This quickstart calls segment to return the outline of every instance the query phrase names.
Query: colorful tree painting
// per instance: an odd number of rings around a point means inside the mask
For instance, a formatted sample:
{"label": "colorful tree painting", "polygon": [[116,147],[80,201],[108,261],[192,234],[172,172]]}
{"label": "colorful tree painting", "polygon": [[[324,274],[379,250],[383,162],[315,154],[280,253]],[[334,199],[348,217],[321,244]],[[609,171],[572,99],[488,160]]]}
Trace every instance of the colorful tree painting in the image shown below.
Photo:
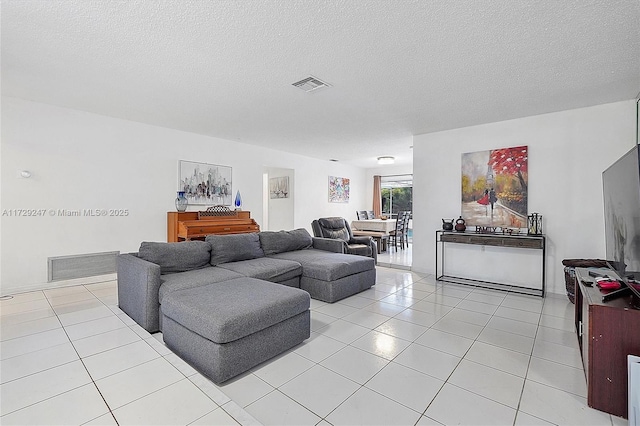
{"label": "colorful tree painting", "polygon": [[518,228],[526,227],[528,179],[528,146],[519,146],[471,153],[462,154],[462,215],[466,220],[468,225],[485,226],[514,227]]}

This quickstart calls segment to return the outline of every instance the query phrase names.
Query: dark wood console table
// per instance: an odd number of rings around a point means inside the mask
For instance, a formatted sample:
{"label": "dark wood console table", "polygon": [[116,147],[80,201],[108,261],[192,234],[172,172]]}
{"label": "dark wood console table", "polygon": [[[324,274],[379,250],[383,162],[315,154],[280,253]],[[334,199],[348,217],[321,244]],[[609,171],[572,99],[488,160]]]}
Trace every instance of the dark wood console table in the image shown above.
{"label": "dark wood console table", "polygon": [[[583,361],[588,390],[587,401],[590,407],[618,416],[627,418],[628,408],[627,390],[628,388],[627,355],[640,355],[640,301],[632,294],[605,302],[601,299],[605,293],[601,292],[589,275],[590,270],[617,278],[616,274],[608,269],[600,269],[576,268],[575,315],[575,325]],[[593,284],[588,287],[584,282]]]}
{"label": "dark wood console table", "polygon": [[[438,230],[436,233],[436,280],[459,284],[463,284],[533,295],[544,297],[545,293],[545,275],[546,241],[544,236],[518,235],[485,234],[466,232],[459,232]],[[444,270],[445,266],[445,247],[446,243],[468,244],[519,249],[534,249],[541,250],[542,262],[542,269],[541,288],[524,287],[510,284],[479,280],[447,275]],[[443,255],[439,256],[439,244]]]}

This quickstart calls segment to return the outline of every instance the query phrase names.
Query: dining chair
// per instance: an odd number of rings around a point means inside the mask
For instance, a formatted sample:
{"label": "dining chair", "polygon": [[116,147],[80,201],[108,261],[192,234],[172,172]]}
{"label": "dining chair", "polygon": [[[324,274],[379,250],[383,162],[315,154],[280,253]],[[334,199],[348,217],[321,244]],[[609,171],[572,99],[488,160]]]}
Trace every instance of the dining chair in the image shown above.
{"label": "dining chair", "polygon": [[375,219],[375,215],[373,210],[369,210],[371,211],[366,211],[367,219]]}
{"label": "dining chair", "polygon": [[404,212],[403,225],[403,239],[404,243],[407,248],[409,247],[408,233],[409,227],[409,222],[411,217],[411,213],[410,211],[406,211]]}
{"label": "dining chair", "polygon": [[389,248],[394,247],[397,251],[398,246],[404,250],[404,218],[403,214],[398,214],[396,222],[395,230],[389,232]]}
{"label": "dining chair", "polygon": [[358,221],[359,220],[366,220],[368,219],[367,215],[368,216],[366,211],[356,211]]}

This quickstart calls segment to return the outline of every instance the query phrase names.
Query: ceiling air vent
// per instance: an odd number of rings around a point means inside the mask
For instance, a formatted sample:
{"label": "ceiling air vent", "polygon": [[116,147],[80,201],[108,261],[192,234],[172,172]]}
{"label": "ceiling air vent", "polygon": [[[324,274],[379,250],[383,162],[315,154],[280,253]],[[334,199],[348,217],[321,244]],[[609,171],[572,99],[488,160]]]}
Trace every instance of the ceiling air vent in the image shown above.
{"label": "ceiling air vent", "polygon": [[293,84],[293,86],[297,87],[307,92],[311,92],[324,87],[331,87],[328,83],[322,81],[314,77],[310,76],[310,77],[304,79]]}

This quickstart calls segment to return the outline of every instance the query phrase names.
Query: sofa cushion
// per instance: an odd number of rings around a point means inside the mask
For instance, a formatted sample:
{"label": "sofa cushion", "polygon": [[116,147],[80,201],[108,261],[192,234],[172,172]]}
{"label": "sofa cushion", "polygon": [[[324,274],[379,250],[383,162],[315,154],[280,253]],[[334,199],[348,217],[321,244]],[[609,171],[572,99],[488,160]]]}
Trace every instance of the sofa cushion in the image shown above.
{"label": "sofa cushion", "polygon": [[334,239],[340,239],[346,241],[350,241],[350,236],[345,224],[344,218],[334,217],[332,218],[321,218],[317,220],[319,224],[322,232],[322,237]]}
{"label": "sofa cushion", "polygon": [[182,272],[202,268],[208,266],[211,255],[211,247],[209,243],[201,241],[186,241],[173,243],[155,242],[142,242],[139,251],[138,256],[144,260],[154,263],[160,266],[162,274]]}
{"label": "sofa cushion", "polygon": [[327,252],[322,250],[310,249],[276,254],[272,258],[291,260],[298,262],[302,265],[303,271],[303,277],[307,277],[325,281],[334,281],[344,277],[356,274],[361,272],[375,269],[375,262],[373,258],[354,255]]}
{"label": "sofa cushion", "polygon": [[221,264],[217,267],[227,269],[238,273],[248,277],[261,279],[276,283],[294,278],[302,275],[302,266],[298,262],[287,260],[264,257],[261,258]]}
{"label": "sofa cushion", "polygon": [[174,292],[165,298],[162,308],[163,314],[190,330],[216,343],[229,343],[267,328],[308,310],[310,305],[310,298],[308,293],[302,290],[251,278],[243,277],[206,286]]}
{"label": "sofa cushion", "polygon": [[264,231],[259,233],[260,242],[265,255],[280,253],[304,249],[311,247],[313,242],[312,238],[306,229],[301,228],[289,231],[280,231],[276,232],[270,231]]}
{"label": "sofa cushion", "polygon": [[210,264],[216,266],[223,263],[239,261],[264,257],[264,253],[260,244],[260,239],[257,233],[246,233],[242,234],[218,235],[208,235],[205,240],[212,246]]}
{"label": "sofa cushion", "polygon": [[166,295],[175,291],[208,285],[210,284],[224,281],[242,277],[244,275],[222,268],[209,266],[204,268],[175,274],[162,275],[161,278],[162,283],[159,290],[159,303],[161,304]]}

